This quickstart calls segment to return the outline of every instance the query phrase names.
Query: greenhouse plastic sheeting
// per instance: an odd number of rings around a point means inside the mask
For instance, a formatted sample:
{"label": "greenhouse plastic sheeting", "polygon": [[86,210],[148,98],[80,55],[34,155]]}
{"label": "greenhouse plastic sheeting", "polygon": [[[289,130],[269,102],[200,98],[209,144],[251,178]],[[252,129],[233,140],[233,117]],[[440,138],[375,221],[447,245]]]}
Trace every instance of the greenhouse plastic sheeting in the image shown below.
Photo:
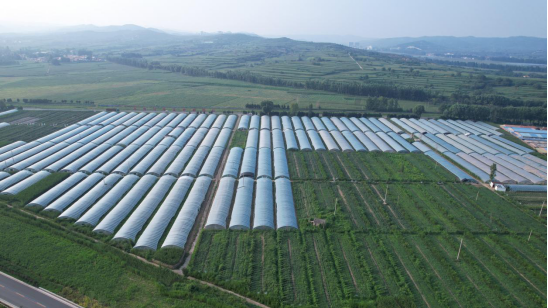
{"label": "greenhouse plastic sheeting", "polygon": [[207,115],[203,114],[195,115],[197,114],[189,114],[189,116],[178,126],[193,128],[198,129],[203,124],[207,117]]}
{"label": "greenhouse plastic sheeting", "polygon": [[[156,113],[147,113],[146,115],[137,121],[132,124],[132,126],[141,127],[150,120],[156,116]],[[148,129],[150,127],[148,126],[144,126],[144,127]]]}
{"label": "greenhouse plastic sheeting", "polygon": [[515,185],[509,184],[511,185],[505,185],[507,189],[507,191],[512,191],[517,192],[521,191],[522,192],[546,192],[547,190],[547,186],[545,185]]}
{"label": "greenhouse plastic sheeting", "polygon": [[378,121],[379,121],[387,127],[393,132],[397,134],[401,134],[405,132],[400,128],[385,118],[379,118]]}
{"label": "greenhouse plastic sheeting", "polygon": [[455,166],[438,154],[433,151],[428,151],[424,153],[424,154],[430,157],[446,169],[453,174],[462,182],[475,182],[475,180],[470,176],[460,169]]}
{"label": "greenhouse plastic sheeting", "polygon": [[249,128],[250,116],[246,114],[245,114],[240,117],[240,121],[238,125],[238,130],[246,130]]}
{"label": "greenhouse plastic sheeting", "polygon": [[187,114],[185,113],[179,113],[181,114],[177,114],[167,125],[166,123],[166,127],[176,128],[187,116]]}
{"label": "greenhouse plastic sheeting", "polygon": [[175,215],[180,207],[194,179],[191,177],[186,177],[184,176],[179,178],[165,199],[162,203],[152,219],[143,232],[137,241],[134,248],[139,249],[149,249],[156,250],[160,240],[171,220]]}
{"label": "greenhouse plastic sheeting", "polygon": [[471,125],[470,123],[460,120],[458,120],[454,121],[458,123],[463,127],[465,127],[472,131],[476,132],[476,135],[480,134],[489,135],[493,135],[494,133],[488,130],[483,128],[479,128],[474,125]]}
{"label": "greenhouse plastic sheeting", "polygon": [[87,124],[107,114],[107,112],[103,111],[104,112],[100,112],[93,115],[78,122],[77,123],[77,124],[82,125]]}
{"label": "greenhouse plastic sheeting", "polygon": [[[33,155],[17,162],[8,168],[4,168],[11,171],[18,171],[23,169],[27,167],[52,155],[59,151],[68,146],[68,144],[64,143],[59,143],[61,144],[56,144]],[[18,156],[21,157],[23,156]]]}
{"label": "greenhouse plastic sheeting", "polygon": [[407,132],[411,134],[417,133],[419,132],[415,129],[406,124],[400,120],[396,118],[391,118],[391,121],[398,125],[399,126]]}
{"label": "greenhouse plastic sheeting", "polygon": [[421,153],[421,151],[419,150],[414,146],[398,134],[394,132],[390,132],[386,134],[402,146],[408,151],[412,153]]}
{"label": "greenhouse plastic sheeting", "polygon": [[262,115],[264,116],[261,116],[260,129],[263,130],[270,130],[271,128],[270,117],[266,115]]}
{"label": "greenhouse plastic sheeting", "polygon": [[316,151],[325,151],[326,149],[321,139],[319,134],[314,130],[308,130],[307,133],[310,138],[312,145]]}
{"label": "greenhouse plastic sheeting", "polygon": [[116,112],[110,112],[106,114],[93,120],[87,123],[89,125],[95,125],[100,123],[107,119],[116,115]]}
{"label": "greenhouse plastic sheeting", "polygon": [[93,141],[93,143],[98,144],[103,144],[114,145],[118,143],[125,138],[126,138],[132,133],[138,129],[138,128],[134,126],[130,126],[128,127],[127,127],[123,130],[117,133],[108,139],[103,142],[97,142]]}
{"label": "greenhouse plastic sheeting", "polygon": [[541,178],[514,165],[509,163],[498,156],[488,153],[486,153],[482,155],[492,161],[498,165],[502,165],[505,168],[516,174],[517,174],[530,181],[534,184],[546,184],[546,180]]}
{"label": "greenhouse plastic sheeting", "polygon": [[171,137],[177,139],[185,130],[185,128],[181,127],[175,127],[167,136],[167,137]]}
{"label": "greenhouse plastic sheeting", "polygon": [[271,180],[266,178],[262,178],[257,180],[256,191],[255,195],[254,210],[253,229],[263,230],[264,229],[275,229],[274,218],[273,184]]}
{"label": "greenhouse plastic sheeting", "polygon": [[301,120],[298,116],[293,116],[291,119],[293,126],[295,131],[300,130],[304,130],[304,127]]}
{"label": "greenhouse plastic sheeting", "polygon": [[134,166],[152,147],[150,146],[143,146],[131,145],[123,149],[120,153],[119,153],[96,170],[99,172],[107,174],[111,172],[116,172],[125,173],[129,172],[130,168]]}
{"label": "greenhouse plastic sheeting", "polygon": [[247,178],[241,178],[237,184],[236,194],[232,211],[229,227],[230,229],[239,230],[246,230],[250,228],[253,196],[254,187],[254,183],[253,179]]}
{"label": "greenhouse plastic sheeting", "polygon": [[378,132],[377,135],[380,138],[384,141],[392,148],[397,152],[400,153],[408,153],[409,151],[393,139],[390,136],[383,132]]}
{"label": "greenhouse plastic sheeting", "polygon": [[437,137],[447,143],[445,146],[450,151],[454,153],[464,152],[468,154],[472,153],[474,151],[453,139],[448,137],[447,135],[439,134],[438,133]]}
{"label": "greenhouse plastic sheeting", "polygon": [[99,125],[101,125],[105,126],[110,124],[114,122],[119,119],[123,118],[127,113],[125,112],[119,112],[113,116],[99,123]]}
{"label": "greenhouse plastic sheeting", "polygon": [[345,117],[341,117],[340,120],[343,122],[350,132],[359,131],[360,131],[360,129],[354,122],[349,119]]}
{"label": "greenhouse plastic sheeting", "polygon": [[0,163],[0,168],[6,168],[10,166],[26,159],[38,153],[40,153],[51,147],[56,144],[49,142],[42,144],[32,144],[32,147],[23,152],[13,155],[11,151],[4,154],[0,155],[3,159]]}
{"label": "greenhouse plastic sheeting", "polygon": [[118,226],[129,214],[137,204],[156,182],[158,178],[152,175],[144,175],[133,187],[117,204],[93,230],[95,232],[111,234],[115,231]]}
{"label": "greenhouse plastic sheeting", "polygon": [[238,117],[237,116],[232,114],[228,116],[222,128],[222,129],[226,129],[233,130],[234,128]]}
{"label": "greenhouse plastic sheeting", "polygon": [[[287,146],[287,150],[299,150],[299,147],[296,140],[294,131],[292,130],[285,130],[284,133],[285,139]],[[274,148],[276,148],[276,146],[277,142],[274,142]],[[283,143],[283,137],[281,140],[282,140]]]}
{"label": "greenhouse plastic sheeting", "polygon": [[498,165],[497,166],[497,174],[502,174],[519,184],[531,184],[531,181],[527,179],[507,168],[504,165],[498,164],[495,162],[482,155],[475,153],[471,153],[470,156],[483,163],[488,166],[492,166],[494,164]]}
{"label": "greenhouse plastic sheeting", "polygon": [[229,155],[226,161],[222,176],[223,177],[227,177],[225,176],[236,178],[238,177],[238,173],[242,156],[244,150],[238,147],[233,147],[230,151]]}
{"label": "greenhouse plastic sheeting", "polygon": [[157,176],[161,176],[163,174],[167,167],[174,159],[181,149],[181,147],[175,146],[170,146],[162,155],[150,168],[146,173],[148,174],[152,174]]}
{"label": "greenhouse plastic sheeting", "polygon": [[420,132],[424,133],[435,134],[440,133],[440,132],[436,130],[422,122],[416,119],[412,118],[409,119],[409,121],[415,125],[421,128],[423,131]]}
{"label": "greenhouse plastic sheeting", "polygon": [[271,148],[271,134],[270,130],[266,130],[266,129],[260,131],[259,148],[259,149],[264,148]]}
{"label": "greenhouse plastic sheeting", "polygon": [[209,115],[208,115],[200,126],[200,128],[211,128],[212,125],[217,117],[217,115],[215,114],[211,114]]}
{"label": "greenhouse plastic sheeting", "polygon": [[146,140],[145,145],[155,146],[163,140],[166,135],[170,132],[171,132],[172,128],[168,127],[164,127],[153,136],[147,141]]}
{"label": "greenhouse plastic sheeting", "polygon": [[363,122],[372,132],[376,132],[383,131],[369,120],[363,117],[362,116],[359,120]]}
{"label": "greenhouse plastic sheeting", "polygon": [[322,117],[321,119],[324,124],[326,128],[329,132],[336,131],[338,130],[334,123],[328,118],[326,117]]}
{"label": "greenhouse plastic sheeting", "polygon": [[466,136],[464,135],[457,135],[459,136],[451,135],[451,134],[446,136],[465,146],[475,152],[481,154],[486,153],[486,151],[485,150],[481,148],[476,146],[477,145],[472,144],[467,140],[461,137]]}
{"label": "greenhouse plastic sheeting", "polygon": [[288,167],[287,159],[285,150],[281,149],[276,149],[272,152],[274,152],[274,178],[276,179],[282,177],[289,178],[290,176],[289,172]]}
{"label": "greenhouse plastic sheeting", "polygon": [[111,174],[104,178],[80,198],[71,206],[62,213],[58,218],[73,219],[77,219],[90,207],[109,190],[123,177],[117,174]]}
{"label": "greenhouse plastic sheeting", "polygon": [[291,182],[287,179],[283,178],[275,179],[275,191],[276,213],[277,229],[280,230],[287,229],[298,228],[297,220],[295,211],[294,202],[291,186]]}
{"label": "greenhouse plastic sheeting", "polygon": [[481,138],[488,140],[488,141],[493,143],[514,153],[519,155],[523,155],[528,153],[519,149],[509,145],[505,143],[493,138],[494,137],[496,137],[493,135],[491,136],[483,135],[478,137]]}
{"label": "greenhouse plastic sheeting", "polygon": [[427,120],[433,125],[435,125],[435,127],[438,127],[446,131],[447,133],[448,134],[459,135],[461,132],[458,131],[453,128],[448,126],[441,122],[437,121],[433,119],[429,119],[431,120]]}
{"label": "greenhouse plastic sheeting", "polygon": [[[443,153],[449,151],[448,149],[436,142],[435,143],[432,139],[428,138],[435,135],[427,134],[429,135],[424,135],[419,133],[415,133],[414,136],[417,140],[418,139],[436,150],[441,153]],[[447,143],[445,142],[441,142],[445,144]],[[461,151],[457,151],[456,153],[460,152]]]}
{"label": "greenhouse plastic sheeting", "polygon": [[51,174],[50,172],[46,171],[40,171],[26,178],[14,185],[2,191],[2,194],[11,195],[15,195],[22,191],[46,177]]}
{"label": "greenhouse plastic sheeting", "polygon": [[[312,117],[311,119],[315,127],[315,128],[318,132],[323,131],[327,131],[327,129],[324,123],[320,118],[316,117]],[[303,118],[303,122],[305,123],[305,127],[307,127],[307,131],[309,129],[307,126],[307,124],[304,117]]]}
{"label": "greenhouse plastic sheeting", "polygon": [[177,115],[178,114],[172,113],[168,113],[170,114],[166,114],[166,116],[162,118],[159,122],[155,124],[155,126],[162,127],[164,127],[172,121]]}
{"label": "greenhouse plastic sheeting", "polygon": [[[299,144],[299,147],[301,151],[312,151],[312,147],[308,139],[307,135],[305,131],[300,129],[295,131],[296,133]],[[288,142],[288,146],[289,148],[289,144]]]}
{"label": "greenhouse plastic sheeting", "polygon": [[293,130],[292,119],[290,117],[286,116],[282,116],[281,118],[283,130]]}
{"label": "greenhouse plastic sheeting", "polygon": [[395,152],[389,145],[376,134],[374,132],[368,131],[370,132],[365,132],[365,134],[381,151],[386,152],[391,152],[389,153]]}
{"label": "greenhouse plastic sheeting", "polygon": [[85,193],[105,177],[103,174],[97,173],[93,173],[80,182],[62,195],[45,208],[45,210],[57,211],[60,212],[62,211]]}
{"label": "greenhouse plastic sheeting", "polygon": [[177,156],[169,166],[167,170],[166,170],[164,174],[169,174],[178,177],[187,163],[190,159],[196,148],[188,145],[181,150]]}
{"label": "greenhouse plastic sheeting", "polygon": [[153,127],[161,121],[167,114],[165,113],[160,113],[158,114],[157,114],[147,122],[143,124],[143,126],[147,126],[152,128]]}
{"label": "greenhouse plastic sheeting", "polygon": [[230,138],[230,136],[232,132],[232,130],[228,128],[223,128],[217,138],[213,146],[215,149],[215,147],[219,147],[224,149],[227,145]]}
{"label": "greenhouse plastic sheeting", "polygon": [[73,144],[58,152],[34,164],[27,168],[29,170],[35,172],[44,169],[51,172],[56,172],[78,158],[87,153],[95,148],[95,144],[78,145],[80,144]]}
{"label": "greenhouse plastic sheeting", "polygon": [[55,199],[61,195],[79,182],[87,177],[88,175],[84,173],[78,172],[70,176],[41,195],[37,198],[30,202],[27,206],[37,206],[44,207],[48,205]]}
{"label": "greenhouse plastic sheeting", "polygon": [[131,188],[139,179],[139,177],[135,175],[126,175],[111,189],[84,214],[81,218],[76,221],[76,224],[82,225],[95,226],[99,221]]}
{"label": "greenhouse plastic sheeting", "polygon": [[160,178],[123,225],[118,231],[113,238],[113,240],[126,239],[134,241],[137,235],[151,216],[177,179],[175,177],[168,175],[160,177]]}
{"label": "greenhouse plastic sheeting", "polygon": [[[418,149],[423,153],[429,151],[431,151],[432,150],[423,143],[421,142],[413,142],[412,145],[416,147]],[[448,152],[447,150],[446,152]]]}
{"label": "greenhouse plastic sheeting", "polygon": [[481,135],[484,134],[475,129],[471,128],[468,126],[453,120],[447,120],[447,122],[452,124],[457,127],[458,127],[467,132],[473,134],[477,135]]}
{"label": "greenhouse plastic sheeting", "polygon": [[357,131],[353,133],[356,137],[365,147],[368,151],[375,152],[379,152],[381,151],[376,144],[367,137],[364,133],[360,131]]}
{"label": "greenhouse plastic sheeting", "polygon": [[489,174],[488,174],[469,162],[465,160],[459,156],[453,153],[449,152],[445,152],[444,155],[450,158],[450,159],[469,171],[476,176],[483,182],[487,183],[490,179]]}
{"label": "greenhouse plastic sheeting", "polygon": [[274,130],[281,130],[282,128],[282,124],[279,116],[272,116],[271,119],[271,129]]}
{"label": "greenhouse plastic sheeting", "polygon": [[78,125],[74,124],[57,131],[40,138],[34,141],[41,144],[56,138],[60,136],[79,127]]}
{"label": "greenhouse plastic sheeting", "polygon": [[193,136],[196,131],[196,129],[192,128],[186,128],[183,133],[179,136],[176,139],[173,143],[172,146],[184,147],[187,143]]}
{"label": "greenhouse plastic sheeting", "polygon": [[458,132],[458,133],[454,134],[456,135],[465,134],[469,133],[468,132],[459,127],[452,124],[442,119],[438,119],[437,122],[438,123],[442,124],[451,129]]}
{"label": "greenhouse plastic sheeting", "polygon": [[259,149],[258,160],[257,174],[256,177],[258,178],[265,177],[272,178],[272,154],[270,149],[268,148],[261,148],[263,149]]}
{"label": "greenhouse plastic sheeting", "polygon": [[252,115],[250,121],[249,130],[259,129],[260,123],[261,121],[261,117],[257,115]]}
{"label": "greenhouse plastic sheeting", "polygon": [[190,126],[190,125],[196,118],[196,114],[194,113],[189,113],[182,122],[177,125],[177,127],[182,127],[186,128]]}
{"label": "greenhouse plastic sheeting", "polygon": [[234,189],[236,181],[233,177],[226,177],[221,179],[212,204],[209,213],[204,229],[225,229],[227,220],[231,205],[234,193]]}
{"label": "greenhouse plastic sheeting", "polygon": [[[489,166],[473,157],[463,152],[457,154],[456,155],[460,157],[464,160],[470,163],[478,168],[487,174],[491,173],[490,172],[490,166]],[[510,179],[505,175],[499,172],[498,171],[495,177],[495,180],[502,183],[515,183],[515,181]]]}
{"label": "greenhouse plastic sheeting", "polygon": [[201,147],[196,150],[196,151],[184,169],[182,173],[182,175],[186,175],[190,176],[195,177],[197,176],[210,150],[208,147]]}
{"label": "greenhouse plastic sheeting", "polygon": [[259,136],[259,131],[254,129],[249,131],[247,137],[246,144],[245,148],[253,148],[257,149],[258,148]]}
{"label": "greenhouse plastic sheeting", "polygon": [[199,173],[199,176],[208,176],[212,178],[214,177],[216,171],[218,166],[221,161],[224,150],[224,148],[220,147],[214,147],[209,153],[206,160],[205,160],[204,164]]}
{"label": "greenhouse plastic sheeting", "polygon": [[[147,132],[149,128],[147,127],[137,127],[136,129],[117,143],[119,145],[126,146],[130,144],[138,138],[142,136],[143,134]],[[134,127],[136,126],[131,126]]]}
{"label": "greenhouse plastic sheeting", "polygon": [[[303,116],[301,119],[304,126],[304,128],[306,131],[311,130],[317,131],[311,119],[306,116]],[[322,121],[318,119],[319,123],[323,126],[323,123],[320,122]]]}
{"label": "greenhouse plastic sheeting", "polygon": [[516,159],[517,158],[513,155],[498,154],[497,156],[509,163],[520,168],[521,168],[526,171],[536,175],[541,178],[546,180],[547,178],[546,168],[544,168],[541,166],[534,166],[536,165],[530,163],[526,163],[520,160]]}
{"label": "greenhouse plastic sheeting", "polygon": [[120,125],[123,125],[127,127],[134,125],[135,123],[147,115],[146,113],[137,113],[136,115],[130,118],[129,118],[124,122]]}
{"label": "greenhouse plastic sheeting", "polygon": [[[140,176],[144,175],[146,173],[150,166],[154,164],[158,159],[168,148],[167,146],[159,145],[151,149],[147,155],[134,166],[128,173],[133,174]],[[122,164],[113,172],[119,172],[126,175],[128,169],[122,165],[126,164]],[[136,152],[134,155],[138,153]]]}
{"label": "greenhouse plastic sheeting", "polygon": [[371,117],[367,119],[371,120],[369,121],[372,123],[376,126],[383,132],[388,133],[388,132],[392,132],[392,129],[390,128],[378,119],[376,118]]}
{"label": "greenhouse plastic sheeting", "polygon": [[187,143],[186,146],[190,146],[197,147],[201,144],[207,134],[209,130],[205,128],[201,128],[197,130],[196,131],[192,137]]}
{"label": "greenhouse plastic sheeting", "polygon": [[340,150],[332,136],[327,130],[323,130],[319,132],[319,133],[328,150],[331,151],[340,151]]}
{"label": "greenhouse plastic sheeting", "polygon": [[211,128],[204,138],[200,144],[200,147],[206,147],[211,148],[216,140],[219,133],[220,133],[220,129],[216,128]]}
{"label": "greenhouse plastic sheeting", "polygon": [[493,135],[493,136],[490,137],[492,138],[506,144],[519,150],[523,151],[527,153],[533,153],[534,151],[534,150],[527,148],[511,141],[501,137]]}
{"label": "greenhouse plastic sheeting", "polygon": [[479,136],[473,135],[469,135],[471,136],[467,136],[470,138],[486,145],[493,149],[494,149],[503,154],[509,155],[514,154],[514,152],[497,144],[492,142],[487,139],[482,138]]}
{"label": "greenhouse plastic sheeting", "polygon": [[343,122],[343,121],[338,118],[334,117],[331,117],[330,119],[331,121],[336,127],[340,132],[347,131],[349,131],[349,129]]}
{"label": "greenhouse plastic sheeting", "polygon": [[0,148],[0,154],[4,154],[5,153],[13,150],[17,148],[26,144],[26,142],[22,141],[17,141],[7,145]]}
{"label": "greenhouse plastic sheeting", "polygon": [[[110,148],[88,163],[78,170],[88,173],[91,173],[95,171],[99,166],[103,165],[106,161],[110,159],[115,155],[125,149],[126,148],[124,148],[120,146],[115,146]],[[127,151],[135,150],[139,147],[136,146],[132,147]],[[66,168],[70,168],[73,164],[70,165]],[[130,153],[126,154],[129,155]],[[79,161],[75,162],[76,163]]]}
{"label": "greenhouse plastic sheeting", "polygon": [[357,128],[358,126],[359,131],[363,132],[370,131],[370,129],[362,122],[358,119],[354,117],[351,117],[350,119],[354,125],[355,124]]}
{"label": "greenhouse plastic sheeting", "polygon": [[[108,146],[110,145],[103,144],[101,145],[95,146],[90,150],[85,152],[85,154],[78,158],[77,158],[71,163],[63,168],[60,172],[66,172],[73,173],[77,171],[81,167],[101,154],[112,147]],[[54,163],[46,168],[52,170],[57,167]],[[121,151],[121,147],[116,147],[120,149]],[[78,155],[73,153],[72,155]]]}
{"label": "greenhouse plastic sheeting", "polygon": [[417,132],[422,134],[426,134],[427,132],[427,130],[420,126],[414,123],[408,119],[404,118],[399,119],[408,126],[410,127]]}
{"label": "greenhouse plastic sheeting", "polygon": [[[100,129],[102,127],[98,126],[89,127],[85,126],[79,126],[81,127],[76,127],[70,131],[67,132],[62,135],[59,136],[48,141],[55,143],[58,143],[63,142],[72,143]],[[124,130],[123,126],[121,129]]]}
{"label": "greenhouse plastic sheeting", "polygon": [[211,128],[216,128],[220,129],[222,128],[225,121],[227,117],[226,115],[222,114],[220,114],[216,119],[212,125]]}
{"label": "greenhouse plastic sheeting", "polygon": [[447,129],[442,125],[440,125],[432,119],[430,120],[419,119],[421,120],[418,120],[428,125],[437,131],[443,134],[449,134],[455,132],[455,131],[451,129]]}
{"label": "greenhouse plastic sheeting", "polygon": [[[343,151],[347,152],[352,151],[354,150],[352,146],[350,144],[344,137],[340,131],[336,130],[337,131],[331,131],[331,133],[334,138],[342,150]],[[347,129],[345,132],[349,132]]]}
{"label": "greenhouse plastic sheeting", "polygon": [[138,114],[135,112],[131,112],[126,114],[122,117],[113,122],[112,121],[112,125],[116,126],[121,125],[125,122],[133,117]]}
{"label": "greenhouse plastic sheeting", "polygon": [[[275,149],[279,149],[277,148],[284,149],[285,149],[284,135],[287,131],[284,131],[282,134],[282,130],[278,129],[272,131],[272,148]],[[289,131],[291,133],[294,131],[290,130]],[[295,137],[293,134],[293,139],[295,139]]]}
{"label": "greenhouse plastic sheeting", "polygon": [[[343,131],[342,133],[346,139],[352,146],[352,148],[356,151],[360,152],[364,152],[368,150],[363,146],[363,145],[350,130],[346,130],[348,131]],[[357,130],[358,132],[360,131],[358,130]]]}
{"label": "greenhouse plastic sheeting", "polygon": [[132,142],[131,141],[130,145],[136,145],[140,146],[145,144],[148,141],[157,133],[162,129],[158,127],[151,127],[136,139]]}
{"label": "greenhouse plastic sheeting", "polygon": [[166,136],[156,145],[159,146],[163,146],[168,147],[172,145],[172,143],[176,140],[172,137],[168,136]]}
{"label": "greenhouse plastic sheeting", "polygon": [[189,234],[193,227],[196,219],[211,183],[211,179],[207,177],[199,177],[196,181],[175,221],[166,238],[161,248],[170,247],[177,247],[184,248]]}
{"label": "greenhouse plastic sheeting", "polygon": [[[483,150],[487,153],[493,154],[497,154],[501,153],[497,150],[490,147],[484,143],[469,137],[470,136],[463,135],[458,136],[458,137],[466,141],[469,143],[474,145]],[[478,138],[478,136],[474,136],[477,138]]]}
{"label": "greenhouse plastic sheeting", "polygon": [[257,160],[257,150],[254,148],[246,148],[244,151],[243,159],[242,161],[240,173],[240,177],[250,177],[254,178],[255,177],[255,173]]}
{"label": "greenhouse plastic sheeting", "polygon": [[10,176],[11,176],[11,174],[7,172],[1,171],[0,172],[0,180],[2,180]]}

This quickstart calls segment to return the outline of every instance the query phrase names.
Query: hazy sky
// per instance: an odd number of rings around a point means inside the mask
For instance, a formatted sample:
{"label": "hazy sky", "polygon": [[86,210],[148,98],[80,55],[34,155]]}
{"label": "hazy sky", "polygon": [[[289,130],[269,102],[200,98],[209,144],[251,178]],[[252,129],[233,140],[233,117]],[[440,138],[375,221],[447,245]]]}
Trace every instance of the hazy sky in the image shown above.
{"label": "hazy sky", "polygon": [[547,30],[547,0],[358,0],[200,0],[196,1],[180,0],[94,0],[90,1],[68,0],[5,0],[1,6],[0,23],[33,23],[63,25],[91,24],[105,25],[137,24],[142,26],[193,32],[205,31],[210,32],[222,31],[249,32],[267,36],[316,35],[350,35],[368,38],[445,35],[460,36],[495,36],[500,37],[524,35],[546,37]]}

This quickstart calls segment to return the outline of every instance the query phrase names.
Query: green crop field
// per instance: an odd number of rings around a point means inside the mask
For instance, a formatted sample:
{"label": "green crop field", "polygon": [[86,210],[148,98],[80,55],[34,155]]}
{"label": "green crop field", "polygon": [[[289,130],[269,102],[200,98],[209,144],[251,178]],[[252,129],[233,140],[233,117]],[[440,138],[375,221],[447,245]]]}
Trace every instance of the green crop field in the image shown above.
{"label": "green crop field", "polygon": [[[482,186],[456,182],[453,176],[424,155],[415,154],[302,152],[287,152],[291,171],[293,192],[299,225],[299,231],[224,231],[202,230],[197,246],[185,273],[215,283],[275,307],[287,306],[350,307],[461,307],[484,306],[502,307],[546,305],[546,232],[545,217],[537,217],[530,207],[538,211],[542,196],[529,194],[500,195]],[[325,226],[315,227],[308,222],[315,218],[325,219]],[[463,244],[457,261],[461,239]]]}

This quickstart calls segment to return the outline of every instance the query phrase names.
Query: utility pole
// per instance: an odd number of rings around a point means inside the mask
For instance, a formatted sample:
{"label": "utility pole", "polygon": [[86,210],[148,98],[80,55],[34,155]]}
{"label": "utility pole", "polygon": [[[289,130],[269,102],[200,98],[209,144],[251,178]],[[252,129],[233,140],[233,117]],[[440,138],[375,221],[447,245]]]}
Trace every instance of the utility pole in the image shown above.
{"label": "utility pole", "polygon": [[335,205],[334,216],[336,216],[337,206],[338,202],[338,198],[336,198]]}
{"label": "utility pole", "polygon": [[384,200],[383,204],[386,205],[387,203],[386,201],[387,199],[388,185],[386,188]]}
{"label": "utility pole", "polygon": [[457,256],[457,261],[459,260],[461,249],[463,242],[463,238],[461,238],[461,240],[458,253]]}
{"label": "utility pole", "polygon": [[543,201],[539,215],[539,218],[541,216],[543,209],[545,201]]}
{"label": "utility pole", "polygon": [[532,228],[531,230],[528,238],[528,243],[530,239],[532,234]]}
{"label": "utility pole", "polygon": [[478,200],[479,194],[479,190],[478,190],[476,198],[476,202]]}

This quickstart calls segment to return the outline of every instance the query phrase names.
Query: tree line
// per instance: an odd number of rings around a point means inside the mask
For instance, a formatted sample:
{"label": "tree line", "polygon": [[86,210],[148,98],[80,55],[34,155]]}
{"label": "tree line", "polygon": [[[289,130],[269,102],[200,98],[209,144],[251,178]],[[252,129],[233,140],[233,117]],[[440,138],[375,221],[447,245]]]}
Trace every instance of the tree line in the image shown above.
{"label": "tree line", "polygon": [[156,61],[148,61],[144,59],[116,57],[107,57],[108,60],[115,63],[147,69],[160,69],[195,77],[208,77],[240,81],[271,86],[291,87],[302,89],[319,90],[349,95],[361,96],[384,97],[420,101],[425,101],[433,97],[432,93],[423,89],[411,87],[399,87],[394,85],[374,84],[368,84],[356,82],[337,82],[328,80],[300,82],[265,76],[247,71],[211,71],[206,69],[195,67],[190,67],[173,64],[167,65],[163,65]]}
{"label": "tree line", "polygon": [[446,65],[464,67],[468,67],[477,68],[498,70],[506,72],[522,71],[547,73],[546,67],[536,66],[526,66],[510,65],[487,63],[470,62],[458,61],[442,60],[436,59],[425,59],[425,62]]}
{"label": "tree line", "polygon": [[507,107],[485,106],[459,104],[455,104],[450,106],[443,111],[443,117],[447,118],[456,119],[480,121],[489,121],[497,123],[518,124],[530,124],[540,126],[546,126],[547,121],[546,117],[547,111],[546,107]]}

